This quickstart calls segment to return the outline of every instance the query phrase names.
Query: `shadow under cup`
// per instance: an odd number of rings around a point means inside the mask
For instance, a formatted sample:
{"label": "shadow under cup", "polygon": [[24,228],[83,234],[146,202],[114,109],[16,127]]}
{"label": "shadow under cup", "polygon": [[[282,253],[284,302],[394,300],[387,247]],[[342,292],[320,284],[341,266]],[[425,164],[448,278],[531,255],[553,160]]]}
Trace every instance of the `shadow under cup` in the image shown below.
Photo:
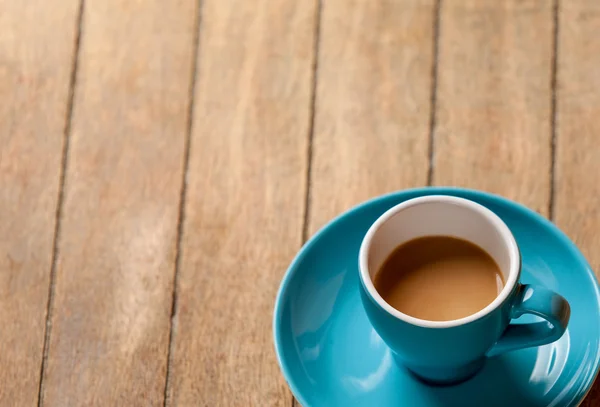
{"label": "shadow under cup", "polygon": [[[448,196],[427,196],[406,201],[388,210],[371,226],[362,242],[359,256],[361,297],[367,316],[376,331],[393,352],[395,359],[419,377],[429,382],[440,384],[451,384],[467,379],[479,371],[488,356],[515,349],[552,342],[560,337],[566,328],[569,314],[568,303],[556,294],[544,289],[536,289],[541,294],[530,295],[533,299],[532,307],[525,307],[524,293],[529,287],[518,284],[520,273],[520,254],[514,237],[502,220],[487,208],[466,199]],[[493,258],[503,274],[505,285],[494,301],[480,311],[464,318],[448,321],[429,321],[416,318],[402,313],[386,303],[376,290],[373,283],[374,276],[394,249],[405,242],[424,236],[450,236],[470,241],[483,249]],[[542,316],[548,321],[512,330],[508,329],[510,320],[527,312]]]}

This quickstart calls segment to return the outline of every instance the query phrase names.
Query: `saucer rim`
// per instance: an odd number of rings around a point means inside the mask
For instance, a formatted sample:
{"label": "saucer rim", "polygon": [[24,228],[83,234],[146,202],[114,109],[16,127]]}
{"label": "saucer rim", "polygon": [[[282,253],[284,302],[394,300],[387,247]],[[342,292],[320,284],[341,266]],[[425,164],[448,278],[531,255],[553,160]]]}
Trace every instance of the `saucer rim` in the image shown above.
{"label": "saucer rim", "polygon": [[[596,298],[600,300],[600,285],[594,272],[584,255],[571,239],[555,224],[543,216],[524,205],[511,200],[500,195],[478,190],[458,187],[437,186],[435,187],[421,187],[398,190],[369,199],[354,206],[338,215],[317,230],[301,248],[288,267],[281,281],[275,300],[272,325],[274,346],[278,364],[286,382],[296,400],[304,407],[310,407],[293,380],[287,363],[283,358],[280,330],[279,326],[282,319],[282,305],[284,296],[287,295],[289,284],[299,267],[298,266],[313,246],[319,242],[326,231],[333,228],[348,216],[380,201],[409,194],[413,198],[434,194],[456,196],[461,197],[466,194],[476,198],[482,198],[490,200],[501,205],[505,205],[519,212],[523,212],[556,234],[563,244],[567,246],[581,264],[585,266],[586,271],[596,293]],[[594,376],[585,392],[580,396],[575,405],[579,406],[587,396],[591,390],[600,371],[600,352],[598,352],[594,364]]]}

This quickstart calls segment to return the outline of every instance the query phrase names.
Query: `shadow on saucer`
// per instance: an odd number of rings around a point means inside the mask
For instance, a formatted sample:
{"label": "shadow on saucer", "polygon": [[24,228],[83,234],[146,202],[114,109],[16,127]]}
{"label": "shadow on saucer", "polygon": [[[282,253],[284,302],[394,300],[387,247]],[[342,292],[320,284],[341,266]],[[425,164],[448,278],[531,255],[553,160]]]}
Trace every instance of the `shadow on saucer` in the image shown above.
{"label": "shadow on saucer", "polygon": [[498,357],[487,360],[486,364],[480,372],[470,379],[460,384],[449,386],[437,386],[421,382],[422,386],[428,387],[432,405],[448,407],[504,407],[508,406],[515,407],[545,407],[545,404],[540,404],[540,400],[534,400],[519,384],[517,378],[513,377],[514,372],[504,358]]}

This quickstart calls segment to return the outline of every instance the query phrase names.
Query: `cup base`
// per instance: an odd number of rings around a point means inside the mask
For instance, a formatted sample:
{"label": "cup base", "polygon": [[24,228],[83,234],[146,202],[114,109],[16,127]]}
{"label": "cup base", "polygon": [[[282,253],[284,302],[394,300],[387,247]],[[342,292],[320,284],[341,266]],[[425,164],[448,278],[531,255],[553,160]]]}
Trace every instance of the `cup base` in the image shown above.
{"label": "cup base", "polygon": [[396,358],[397,363],[404,367],[413,375],[420,380],[430,385],[441,386],[448,386],[458,384],[470,379],[478,373],[484,366],[486,358],[482,356],[482,358],[462,366],[449,368],[443,368],[437,367],[433,368],[429,367],[422,367],[408,366]]}

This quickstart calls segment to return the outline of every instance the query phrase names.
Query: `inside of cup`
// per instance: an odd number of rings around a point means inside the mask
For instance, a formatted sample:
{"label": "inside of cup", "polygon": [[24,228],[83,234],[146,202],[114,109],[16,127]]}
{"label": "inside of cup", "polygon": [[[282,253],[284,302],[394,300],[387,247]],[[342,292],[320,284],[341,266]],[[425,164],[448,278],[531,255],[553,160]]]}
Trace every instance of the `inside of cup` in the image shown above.
{"label": "inside of cup", "polygon": [[510,232],[500,219],[484,208],[470,201],[460,202],[445,200],[416,203],[403,208],[383,221],[372,237],[367,260],[369,275],[372,280],[390,254],[400,245],[413,239],[428,236],[449,236],[464,239],[477,245],[487,252],[495,261],[503,275],[505,283],[509,281],[509,275],[511,271],[511,252],[510,243],[513,239]]}

